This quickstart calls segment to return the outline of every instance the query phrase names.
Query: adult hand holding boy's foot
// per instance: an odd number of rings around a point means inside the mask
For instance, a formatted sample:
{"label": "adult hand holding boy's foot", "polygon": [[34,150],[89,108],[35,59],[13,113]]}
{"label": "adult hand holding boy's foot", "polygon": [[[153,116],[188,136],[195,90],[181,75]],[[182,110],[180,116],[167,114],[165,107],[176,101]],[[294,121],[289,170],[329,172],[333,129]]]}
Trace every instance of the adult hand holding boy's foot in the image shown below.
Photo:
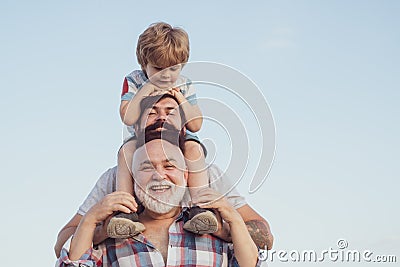
{"label": "adult hand holding boy's foot", "polygon": [[107,231],[108,237],[113,238],[126,238],[131,237],[137,235],[145,230],[145,226],[139,222],[137,213],[133,212],[128,214],[121,212],[113,216],[109,222],[107,226]]}

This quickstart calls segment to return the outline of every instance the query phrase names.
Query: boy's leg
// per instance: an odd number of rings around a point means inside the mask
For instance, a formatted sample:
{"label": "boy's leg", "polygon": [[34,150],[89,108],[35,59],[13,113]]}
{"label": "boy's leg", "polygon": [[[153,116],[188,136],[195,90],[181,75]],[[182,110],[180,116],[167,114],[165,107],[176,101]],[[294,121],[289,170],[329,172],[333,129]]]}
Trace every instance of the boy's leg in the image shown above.
{"label": "boy's leg", "polygon": [[[127,192],[134,195],[134,184],[131,169],[132,164],[133,154],[136,148],[136,140],[132,140],[125,143],[120,149],[118,153],[118,163],[116,185],[116,191],[122,191]],[[125,238],[133,236],[143,232],[145,228],[144,225],[138,222],[138,216],[136,212],[128,214],[120,212],[113,216],[107,226],[107,233],[109,237],[114,238]]]}
{"label": "boy's leg", "polygon": [[118,163],[117,168],[116,187],[116,191],[122,191],[127,192],[133,195],[134,193],[134,186],[131,167],[132,168],[133,153],[135,152],[136,148],[136,140],[134,139],[127,142],[122,145],[118,152]]}
{"label": "boy's leg", "polygon": [[[204,152],[202,146],[197,142],[193,140],[187,140],[185,143],[185,152],[184,154],[189,173],[188,180],[188,184],[192,202],[196,203],[196,197],[198,192],[202,189],[209,187],[209,180],[205,160]],[[189,214],[189,220],[184,224],[184,229],[194,233],[203,234],[216,232],[218,228],[218,221],[215,215],[212,211],[200,208],[196,206],[191,208]]]}

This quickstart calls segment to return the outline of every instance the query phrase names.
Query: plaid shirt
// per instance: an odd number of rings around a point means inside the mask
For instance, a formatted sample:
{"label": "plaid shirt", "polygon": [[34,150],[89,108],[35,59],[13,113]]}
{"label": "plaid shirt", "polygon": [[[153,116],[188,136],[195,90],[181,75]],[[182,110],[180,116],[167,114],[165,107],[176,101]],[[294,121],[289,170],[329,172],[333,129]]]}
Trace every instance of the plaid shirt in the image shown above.
{"label": "plaid shirt", "polygon": [[183,211],[169,228],[169,241],[168,248],[167,263],[165,264],[161,253],[157,250],[145,236],[141,234],[133,238],[125,239],[107,239],[97,247],[91,248],[77,261],[70,261],[68,257],[68,251],[63,249],[60,257],[57,262],[56,266],[63,267],[70,266],[74,266],[78,267],[83,266],[239,266],[235,258],[230,244],[211,235],[197,235],[183,230],[183,225],[187,218],[187,212]]}

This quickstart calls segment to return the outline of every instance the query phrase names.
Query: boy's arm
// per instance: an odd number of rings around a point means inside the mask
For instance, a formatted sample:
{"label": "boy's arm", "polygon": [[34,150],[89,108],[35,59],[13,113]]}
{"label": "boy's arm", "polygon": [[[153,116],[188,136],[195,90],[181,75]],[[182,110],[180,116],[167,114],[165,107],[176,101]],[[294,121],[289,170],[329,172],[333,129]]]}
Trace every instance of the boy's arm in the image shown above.
{"label": "boy's arm", "polygon": [[154,93],[159,91],[161,90],[156,87],[151,83],[147,83],[139,90],[137,90],[137,92],[133,97],[131,100],[122,100],[120,106],[120,116],[123,123],[130,126],[131,125],[135,124],[138,119],[140,115],[140,103],[142,99]]}
{"label": "boy's arm", "polygon": [[196,132],[200,130],[202,125],[203,120],[202,113],[198,105],[196,104],[192,104],[188,101],[187,100],[179,90],[179,88],[174,88],[169,91],[170,95],[171,93],[178,101],[178,103],[182,109],[185,115],[186,120],[185,124],[186,128],[192,132]]}

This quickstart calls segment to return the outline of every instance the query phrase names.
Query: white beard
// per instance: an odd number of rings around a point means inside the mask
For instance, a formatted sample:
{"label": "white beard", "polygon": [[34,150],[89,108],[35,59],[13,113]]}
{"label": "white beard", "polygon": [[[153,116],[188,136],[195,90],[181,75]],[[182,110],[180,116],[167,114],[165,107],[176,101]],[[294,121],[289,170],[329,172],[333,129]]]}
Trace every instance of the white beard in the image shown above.
{"label": "white beard", "polygon": [[[135,193],[138,198],[141,202],[145,208],[159,214],[164,214],[169,212],[175,207],[180,206],[180,203],[185,193],[186,187],[184,186],[177,186],[174,184],[165,180],[160,181],[154,181],[147,184],[146,187],[142,189],[137,183],[135,186]],[[168,190],[170,194],[164,194],[156,196],[153,196],[150,188],[154,186],[161,186],[163,185],[167,185],[172,187]]]}

